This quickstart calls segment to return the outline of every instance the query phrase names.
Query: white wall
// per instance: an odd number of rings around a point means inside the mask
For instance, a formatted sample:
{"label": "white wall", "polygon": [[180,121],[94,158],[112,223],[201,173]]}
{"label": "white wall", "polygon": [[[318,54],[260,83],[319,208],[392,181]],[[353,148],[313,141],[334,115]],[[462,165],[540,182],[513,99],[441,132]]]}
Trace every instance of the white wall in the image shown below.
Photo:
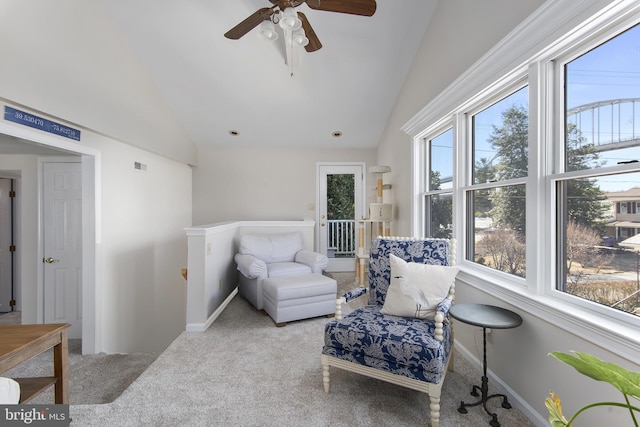
{"label": "white wall", "polygon": [[[186,267],[186,240],[183,229],[191,224],[192,205],[191,188],[191,170],[189,166],[106,138],[96,136],[94,146],[102,151],[102,279],[103,287],[101,291],[103,348],[104,352],[121,352],[160,351],[170,344],[185,327],[186,285],[180,270]],[[147,165],[147,171],[143,173],[133,168],[135,160]]]}
{"label": "white wall", "polygon": [[[316,205],[316,162],[345,162],[349,161],[366,162],[368,166],[375,164],[375,149],[277,149],[252,148],[248,149],[216,148],[199,150],[198,164],[193,173],[193,223],[199,225],[231,220],[288,220],[315,219],[315,209],[309,209],[310,205]],[[375,200],[375,180],[367,178],[369,188],[367,192],[369,199]]]}
{"label": "white wall", "polygon": [[379,163],[391,165],[392,172],[384,177],[392,182],[395,209],[400,217],[394,223],[394,233],[400,235],[411,235],[411,187],[412,183],[411,158],[411,139],[400,129],[405,123],[507,34],[544,2],[543,0],[485,0],[479,1],[457,0],[438,1],[438,3],[398,99],[382,136],[377,153]]}
{"label": "white wall", "polygon": [[153,152],[190,164],[196,164],[196,150],[188,135],[131,50],[97,1],[77,0],[38,1],[3,0],[0,4],[0,57],[2,61],[0,85],[0,97],[67,120]]}
{"label": "white wall", "polygon": [[[156,352],[165,349],[185,327],[186,285],[180,270],[186,267],[186,238],[183,229],[191,225],[192,212],[191,167],[187,165],[82,129],[82,141],[77,143],[37,131],[27,130],[31,134],[64,144],[72,150],[77,147],[98,153],[96,180],[97,184],[96,265],[96,351],[109,353]],[[38,317],[37,292],[37,269],[41,267],[37,255],[38,205],[37,161],[36,155],[0,155],[0,170],[19,170],[21,174],[22,198],[21,202],[22,220],[21,229],[22,239],[21,258],[23,323],[35,323]],[[25,131],[23,126],[3,121],[3,129]],[[146,173],[134,169],[134,162],[144,163],[147,167]]]}

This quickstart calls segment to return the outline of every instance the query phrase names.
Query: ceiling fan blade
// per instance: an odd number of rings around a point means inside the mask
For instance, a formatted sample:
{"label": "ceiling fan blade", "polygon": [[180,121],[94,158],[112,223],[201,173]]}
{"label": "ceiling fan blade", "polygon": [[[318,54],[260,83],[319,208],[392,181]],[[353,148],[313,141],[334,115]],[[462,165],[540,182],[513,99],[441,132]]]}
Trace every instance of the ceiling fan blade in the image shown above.
{"label": "ceiling fan blade", "polygon": [[273,13],[273,8],[266,8],[266,7],[258,10],[237,25],[223,35],[227,38],[236,40],[240,38],[257,26],[263,21],[268,19]]}
{"label": "ceiling fan blade", "polygon": [[313,52],[318,50],[323,47],[317,36],[306,17],[302,12],[298,12],[298,16],[302,22],[302,28],[304,29],[305,35],[309,40],[309,43],[305,47],[306,52]]}
{"label": "ceiling fan blade", "polygon": [[375,13],[377,6],[375,0],[306,0],[307,5],[312,9],[325,11],[359,15],[364,16],[371,16]]}

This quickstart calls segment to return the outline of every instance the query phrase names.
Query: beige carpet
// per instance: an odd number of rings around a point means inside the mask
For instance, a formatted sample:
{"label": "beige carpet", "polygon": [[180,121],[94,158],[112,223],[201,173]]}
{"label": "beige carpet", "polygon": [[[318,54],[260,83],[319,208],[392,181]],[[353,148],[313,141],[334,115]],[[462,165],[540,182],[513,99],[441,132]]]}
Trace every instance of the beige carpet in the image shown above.
{"label": "beige carpet", "polygon": [[[81,355],[81,340],[69,340],[69,398],[70,404],[99,404],[112,402],[157,358],[158,354],[145,353],[129,354],[109,354]],[[14,377],[53,376],[53,357],[52,350],[48,350],[40,355],[2,374],[3,376]],[[49,388],[33,399],[30,403],[37,404],[49,404],[54,403],[53,388]],[[20,324],[20,313],[0,314],[0,324]]]}
{"label": "beige carpet", "polygon": [[[257,311],[241,297],[236,297],[208,330],[202,333],[182,333],[123,394],[112,403],[101,405],[71,405],[72,426],[275,426],[427,426],[429,418],[428,395],[332,368],[332,388],[329,394],[324,393],[319,359],[323,340],[323,326],[329,319],[319,318],[293,322],[282,328],[277,328],[269,317]],[[456,358],[456,372],[448,373],[443,389],[441,427],[488,425],[490,419],[481,408],[471,408],[466,416],[455,411],[461,400],[474,400],[469,394],[473,382],[478,382],[480,374],[461,358]],[[491,408],[497,408],[502,426],[533,426],[517,409],[505,410],[499,407],[499,401]]]}

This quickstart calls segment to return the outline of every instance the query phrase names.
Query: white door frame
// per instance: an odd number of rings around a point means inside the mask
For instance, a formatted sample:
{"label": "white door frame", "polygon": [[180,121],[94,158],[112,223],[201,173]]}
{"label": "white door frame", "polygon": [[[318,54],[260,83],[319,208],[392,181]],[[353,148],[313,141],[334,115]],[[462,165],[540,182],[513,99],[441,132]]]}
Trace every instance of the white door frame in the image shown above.
{"label": "white door frame", "polygon": [[[352,167],[359,168],[361,172],[361,186],[356,183],[355,206],[355,219],[365,218],[366,207],[366,162],[316,162],[316,180],[317,184],[316,199],[316,229],[315,250],[320,252],[321,236],[325,228],[321,226],[323,218],[320,217],[322,213],[320,208],[322,204],[322,183],[321,170],[325,167]],[[355,241],[358,242],[358,228],[356,223],[355,230],[356,232]],[[360,196],[359,201],[357,192],[358,186],[360,189]],[[354,259],[354,267],[355,265],[355,257]]]}
{"label": "white door frame", "polygon": [[12,303],[15,299],[13,275],[14,263],[15,258],[12,253],[10,247],[16,244],[12,239],[14,230],[14,211],[10,193],[14,182],[13,178],[7,178],[0,176],[0,186],[5,187],[2,192],[3,196],[0,202],[0,229],[3,233],[0,233],[0,273],[2,276],[0,279],[0,293],[3,297],[0,301],[0,312],[10,312],[12,309]]}
{"label": "white door frame", "polygon": [[[14,125],[0,120],[0,133],[44,145],[50,148],[59,149],[68,153],[80,155],[82,174],[82,231],[83,260],[82,265],[83,271],[82,275],[83,287],[82,315],[83,319],[82,336],[82,354],[88,354],[99,353],[102,349],[101,322],[99,299],[99,292],[101,285],[97,255],[97,250],[101,242],[101,226],[100,222],[101,202],[100,190],[101,182],[100,166],[101,152],[95,149],[29,128]],[[44,255],[43,235],[42,230],[43,223],[42,212],[42,166],[39,162],[38,173],[38,227],[37,260],[41,260]],[[42,268],[37,268],[36,302],[37,310],[37,322],[42,323],[44,319],[44,274]]]}

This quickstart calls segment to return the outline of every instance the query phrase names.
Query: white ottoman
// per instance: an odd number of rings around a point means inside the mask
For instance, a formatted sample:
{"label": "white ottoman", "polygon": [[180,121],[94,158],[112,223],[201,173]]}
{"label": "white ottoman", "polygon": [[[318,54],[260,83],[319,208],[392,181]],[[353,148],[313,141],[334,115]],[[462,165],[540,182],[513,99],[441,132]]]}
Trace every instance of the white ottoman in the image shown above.
{"label": "white ottoman", "polygon": [[284,326],[290,321],[327,315],[335,313],[337,293],[337,284],[335,280],[321,274],[305,274],[307,275],[269,278],[263,280],[263,299],[264,309],[279,327]]}

